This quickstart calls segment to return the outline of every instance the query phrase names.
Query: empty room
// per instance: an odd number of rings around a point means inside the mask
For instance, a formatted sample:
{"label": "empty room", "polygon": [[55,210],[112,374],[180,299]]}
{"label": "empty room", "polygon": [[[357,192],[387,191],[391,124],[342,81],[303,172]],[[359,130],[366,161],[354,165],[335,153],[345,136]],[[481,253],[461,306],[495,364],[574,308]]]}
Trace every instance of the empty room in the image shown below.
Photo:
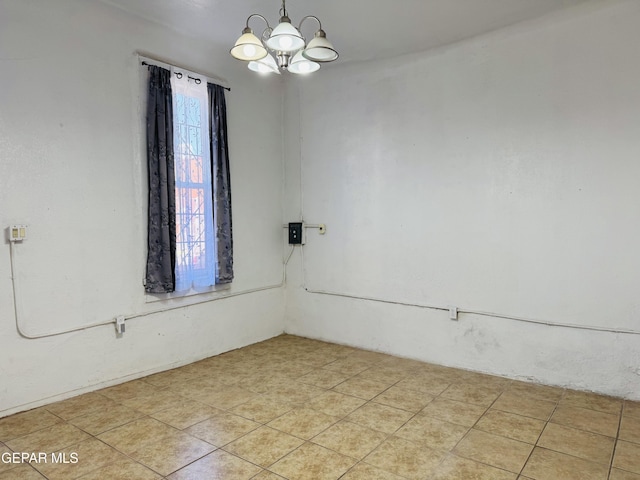
{"label": "empty room", "polygon": [[147,480],[640,480],[640,2],[636,0],[237,0],[0,0],[0,422],[0,480]]}

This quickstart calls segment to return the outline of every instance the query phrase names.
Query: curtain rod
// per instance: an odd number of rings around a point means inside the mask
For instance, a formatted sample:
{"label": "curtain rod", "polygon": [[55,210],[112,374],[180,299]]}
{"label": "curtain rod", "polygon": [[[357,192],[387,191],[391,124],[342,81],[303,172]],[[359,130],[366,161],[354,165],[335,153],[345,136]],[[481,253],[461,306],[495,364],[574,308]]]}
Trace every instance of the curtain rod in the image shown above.
{"label": "curtain rod", "polygon": [[[194,80],[196,84],[200,84],[202,80],[200,78],[188,76],[188,79],[190,79]],[[154,64],[152,64],[142,60],[141,65],[146,66],[150,66]],[[175,73],[178,78],[182,78],[183,74],[181,72],[177,72]],[[224,90],[231,91],[231,88],[227,87],[221,86]],[[179,68],[181,67],[178,67],[173,65],[174,67]],[[160,62],[163,63],[165,62]],[[153,65],[156,66],[158,65]]]}

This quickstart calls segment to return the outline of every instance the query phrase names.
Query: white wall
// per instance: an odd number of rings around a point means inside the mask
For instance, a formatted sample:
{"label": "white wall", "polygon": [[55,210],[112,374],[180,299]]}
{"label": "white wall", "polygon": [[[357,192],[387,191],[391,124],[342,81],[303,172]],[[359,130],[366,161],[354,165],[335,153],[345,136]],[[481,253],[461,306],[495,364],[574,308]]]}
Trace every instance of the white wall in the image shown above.
{"label": "white wall", "polygon": [[[247,75],[245,69],[222,52],[175,31],[168,31],[101,3],[78,0],[3,0],[0,9],[0,67],[3,77],[0,95],[0,228],[19,222],[28,225],[29,238],[14,250],[21,327],[31,334],[52,332],[154,310],[181,306],[180,300],[148,302],[142,286],[146,252],[146,183],[144,117],[144,93],[139,90],[144,70],[134,52],[139,51],[216,77],[233,89],[227,94],[232,183],[235,259],[235,280],[227,295],[279,284],[282,276],[282,136],[280,124],[268,121],[274,114],[281,116],[281,82]],[[253,343],[282,332],[283,290],[276,288],[128,320],[126,335],[117,340],[113,325],[37,340],[24,339],[17,333],[14,315],[8,242],[0,241],[0,416],[63,397]],[[244,120],[250,116],[257,127],[256,142],[247,142],[243,134]],[[221,293],[198,296],[197,301],[217,299]]]}
{"label": "white wall", "polygon": [[[640,331],[640,215],[638,189],[640,177],[640,64],[638,60],[640,5],[636,0],[593,3],[424,54],[323,70],[322,74],[287,84],[286,215],[293,220],[303,209],[306,222],[328,224],[326,237],[310,229],[302,278],[300,251],[290,263],[286,331],[459,367],[640,399],[640,335],[552,327],[514,321],[500,316],[586,326]],[[491,316],[462,313],[458,323],[450,321],[445,311],[308,293],[303,288],[397,302],[489,312]]]}

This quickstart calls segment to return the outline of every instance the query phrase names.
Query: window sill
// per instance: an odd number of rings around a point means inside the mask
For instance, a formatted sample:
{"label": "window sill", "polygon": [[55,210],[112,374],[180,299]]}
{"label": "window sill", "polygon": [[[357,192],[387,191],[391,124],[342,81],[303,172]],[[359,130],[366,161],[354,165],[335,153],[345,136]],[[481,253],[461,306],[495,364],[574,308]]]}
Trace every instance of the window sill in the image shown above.
{"label": "window sill", "polygon": [[201,289],[191,289],[187,291],[157,294],[151,293],[145,293],[145,303],[148,304],[175,299],[177,300],[185,298],[192,298],[196,301],[192,303],[197,303],[198,297],[202,297],[202,300],[206,300],[214,296],[215,293],[218,292],[230,290],[232,284],[222,284],[209,287],[205,287]]}

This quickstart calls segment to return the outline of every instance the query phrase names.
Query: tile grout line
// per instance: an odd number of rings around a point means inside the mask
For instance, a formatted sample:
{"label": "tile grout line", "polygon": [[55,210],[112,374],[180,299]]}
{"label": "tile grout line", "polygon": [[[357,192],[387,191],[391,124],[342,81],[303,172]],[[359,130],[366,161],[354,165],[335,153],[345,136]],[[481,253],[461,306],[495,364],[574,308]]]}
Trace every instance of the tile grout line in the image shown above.
{"label": "tile grout line", "polygon": [[623,401],[620,411],[618,426],[614,443],[614,447],[611,455],[608,472],[607,479],[608,480],[610,479],[613,468],[613,465],[618,444],[618,439],[619,441],[623,414],[624,414],[624,406],[627,401]]}
{"label": "tile grout line", "polygon": [[[418,414],[422,409],[415,413],[402,409],[397,409],[412,413],[412,416],[392,433],[382,432],[346,419],[352,413],[365,406],[371,403],[392,408],[397,408],[392,406],[378,403],[373,401],[377,397],[390,389],[408,377],[407,375],[393,383],[369,400],[359,397],[340,392],[335,392],[345,395],[365,400],[365,403],[350,413],[341,418],[341,421],[345,421],[349,423],[373,430],[384,434],[385,438],[374,448],[361,459],[357,459],[356,463],[352,466],[343,474],[338,478],[342,478],[358,465],[361,464],[370,465],[363,460],[377,450],[390,438],[407,423],[418,415]],[[335,391],[334,388],[370,369],[376,365],[372,365],[363,371],[351,376],[328,390],[329,391]],[[331,449],[328,449],[342,455],[341,453]],[[395,473],[393,474],[399,477],[403,477]],[[377,467],[373,466],[373,468],[379,468]],[[382,362],[377,362],[378,364]]]}
{"label": "tile grout line", "polygon": [[[316,437],[326,431],[333,426],[342,421],[349,421],[345,419],[353,412],[351,412],[346,415],[339,417],[335,417],[339,419],[309,439],[304,439],[297,437],[304,441],[300,446],[288,453],[281,458],[272,463],[268,468],[267,466],[267,471],[274,473],[270,468],[278,462],[290,455],[301,448],[307,443],[321,447],[340,455],[346,456],[348,458],[354,458],[343,454],[337,451],[312,442],[312,439]],[[349,375],[344,380],[331,387],[327,389],[320,387],[323,391],[323,394],[327,392],[332,392],[360,399],[361,400],[365,400],[365,403],[361,406],[354,410],[355,411],[371,402],[370,400],[363,399],[359,397],[334,390],[338,386],[343,384],[359,375],[364,372],[371,369],[375,365],[373,365],[357,373],[353,374],[349,374],[342,372],[333,370],[325,369],[330,372],[334,372],[338,373],[342,375]],[[338,478],[341,478],[345,475],[357,465],[363,461],[356,458],[356,462],[346,471]],[[334,363],[333,361],[316,368],[321,369],[325,366]],[[298,381],[300,377],[306,375],[304,374],[294,378]],[[388,390],[392,386],[388,386],[384,391]],[[285,415],[285,413],[279,417],[276,417],[276,419]],[[287,434],[292,435],[290,433],[282,432]],[[389,437],[387,436],[383,442]],[[307,402],[311,400],[312,399],[308,399]],[[316,385],[311,384],[315,387]],[[349,358],[348,357],[343,358]]]}
{"label": "tile grout line", "polygon": [[[503,389],[500,393],[491,403],[474,423],[472,426],[468,427],[468,431],[463,436],[449,452],[447,452],[447,456],[458,457],[454,452],[455,448],[463,441],[474,428],[478,423],[487,413],[507,389]],[[475,462],[496,469],[506,472],[510,473],[514,473],[518,478],[522,473],[516,473],[481,461],[464,457],[459,457],[461,458]],[[508,438],[500,435],[492,434],[504,438]],[[447,397],[443,397],[441,398],[447,399]],[[485,432],[485,433],[493,434],[489,432]],[[526,460],[525,463],[522,468],[526,465]]]}
{"label": "tile grout line", "polygon": [[544,432],[549,424],[551,419],[555,413],[561,401],[565,394],[564,390],[563,393],[559,400],[555,401],[555,405],[553,410],[546,421],[544,427],[540,432],[527,459],[524,463],[518,475],[519,476],[523,476],[523,473],[533,454],[536,448],[538,448],[538,443]]}
{"label": "tile grout line", "polygon": [[[278,462],[290,455],[301,448],[307,443],[320,446],[322,448],[327,448],[310,441],[313,439],[305,439],[297,436],[290,433],[279,430],[277,428],[269,427],[268,423],[280,418],[294,410],[299,407],[294,406],[292,409],[267,421],[267,423],[257,422],[264,426],[276,430],[299,439],[303,441],[303,443],[290,452],[289,452],[276,460],[271,464],[267,467],[263,467],[260,465],[256,465],[264,470],[274,473],[270,468]],[[366,403],[361,406],[360,408],[370,402],[370,400],[368,401],[359,397],[353,395],[347,394],[333,390],[336,386],[340,385],[373,367],[373,365],[361,371],[354,374],[349,374],[335,370],[331,370],[325,369],[326,371],[338,373],[342,375],[348,375],[346,379],[333,386],[329,388],[318,387],[317,385],[309,384],[322,390],[322,392],[319,396],[328,392],[338,393],[342,395],[349,396],[360,400],[364,400]],[[354,412],[347,413],[347,415],[336,417],[338,420],[327,427],[312,438],[319,435],[341,421],[347,421],[345,418]],[[315,368],[318,370],[322,369],[325,366],[335,362],[341,359],[339,358]],[[310,372],[306,372],[291,379],[299,382],[299,378],[305,375]],[[225,450],[222,450],[228,453],[251,463],[256,464],[247,459],[241,458],[243,457],[238,457],[234,454]],[[228,443],[231,443],[247,435],[252,432],[247,432],[236,439]],[[356,463],[345,472],[345,474],[361,461],[356,459]],[[330,449],[326,449],[341,455],[345,455],[337,451]],[[311,401],[311,397],[303,403],[303,405],[310,401]],[[227,410],[225,411],[230,414],[235,415],[235,414]],[[349,358],[348,357],[341,357],[343,358]],[[259,475],[260,473],[256,474]],[[220,447],[222,449],[224,448]]]}

